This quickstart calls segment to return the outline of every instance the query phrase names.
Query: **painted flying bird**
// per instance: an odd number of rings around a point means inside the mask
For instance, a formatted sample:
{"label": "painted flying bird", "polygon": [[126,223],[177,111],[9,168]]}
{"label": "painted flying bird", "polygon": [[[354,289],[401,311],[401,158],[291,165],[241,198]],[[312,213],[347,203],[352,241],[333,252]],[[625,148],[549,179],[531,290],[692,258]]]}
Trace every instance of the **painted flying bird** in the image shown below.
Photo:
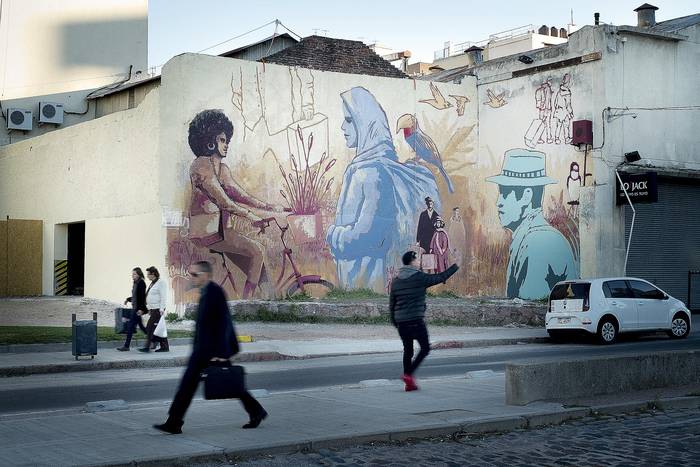
{"label": "painted flying bird", "polygon": [[465,96],[455,95],[450,95],[448,96],[452,98],[456,101],[457,107],[457,112],[458,116],[462,116],[464,113],[466,103],[470,102],[469,98]]}
{"label": "painted flying bird", "polygon": [[419,102],[428,104],[439,110],[443,110],[453,106],[447,101],[434,83],[430,82],[430,88],[433,98],[434,99],[428,99],[420,100]]}
{"label": "painted flying bird", "polygon": [[414,115],[408,114],[403,114],[397,121],[397,128],[396,133],[403,129],[403,133],[405,140],[414,151],[417,159],[421,159],[430,164],[436,166],[444,178],[448,187],[450,193],[454,192],[453,184],[445,170],[443,164],[440,154],[434,141],[425,133],[420,128]]}
{"label": "painted flying bird", "polygon": [[495,95],[491,89],[487,89],[487,95],[489,100],[483,103],[493,108],[499,108],[507,104],[507,102],[505,99],[505,91],[497,95]]}

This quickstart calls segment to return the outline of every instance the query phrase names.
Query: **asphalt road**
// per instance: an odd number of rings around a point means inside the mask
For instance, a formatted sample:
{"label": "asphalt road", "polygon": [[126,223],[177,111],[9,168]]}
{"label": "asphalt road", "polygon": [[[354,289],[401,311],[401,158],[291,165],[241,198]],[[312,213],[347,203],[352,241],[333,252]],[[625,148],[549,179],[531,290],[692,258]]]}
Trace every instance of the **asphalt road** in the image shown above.
{"label": "asphalt road", "polygon": [[[122,399],[131,404],[172,400],[183,368],[167,368],[71,373],[0,379],[0,414],[53,410],[82,407],[86,402]],[[433,351],[415,375],[420,378],[456,375],[476,370],[504,371],[505,363],[547,359],[561,359],[675,350],[687,350],[700,348],[700,332],[693,332],[686,340],[672,340],[662,335],[628,338],[612,346],[601,346],[585,340],[563,344],[531,344]],[[377,379],[397,379],[401,373],[401,353],[387,354],[324,358],[295,361],[283,361],[245,364],[248,375],[248,386],[252,389],[264,389],[274,392],[359,383],[359,381]]]}

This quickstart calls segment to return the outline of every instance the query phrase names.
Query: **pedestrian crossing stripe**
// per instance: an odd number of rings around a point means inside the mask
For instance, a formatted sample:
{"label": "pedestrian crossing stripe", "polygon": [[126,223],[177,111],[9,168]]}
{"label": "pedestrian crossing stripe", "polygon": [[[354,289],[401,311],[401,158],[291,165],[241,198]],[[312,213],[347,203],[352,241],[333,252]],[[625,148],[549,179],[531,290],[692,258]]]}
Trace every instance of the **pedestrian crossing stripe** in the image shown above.
{"label": "pedestrian crossing stripe", "polygon": [[61,296],[67,294],[68,270],[68,260],[56,260],[54,267],[54,295]]}

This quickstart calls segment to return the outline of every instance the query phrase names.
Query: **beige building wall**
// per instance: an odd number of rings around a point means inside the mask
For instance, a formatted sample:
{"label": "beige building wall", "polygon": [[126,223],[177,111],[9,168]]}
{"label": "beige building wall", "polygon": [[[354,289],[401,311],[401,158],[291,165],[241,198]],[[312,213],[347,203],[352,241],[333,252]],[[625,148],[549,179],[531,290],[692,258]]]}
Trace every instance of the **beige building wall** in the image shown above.
{"label": "beige building wall", "polygon": [[158,162],[156,158],[158,143],[159,100],[157,90],[150,93],[138,108],[113,114],[21,142],[0,148],[0,217],[43,220],[43,294],[53,295],[53,261],[66,258],[61,239],[54,236],[57,231],[60,237],[62,223],[85,222],[86,237],[85,252],[85,296],[120,301],[130,292],[130,270],[135,266],[161,266],[165,245],[158,233],[160,210],[158,199]]}
{"label": "beige building wall", "polygon": [[93,89],[125,79],[129,76],[129,67],[133,65],[133,73],[140,70],[147,72],[148,0],[30,0],[3,0],[0,5],[0,100],[5,115],[9,107],[32,110],[34,114],[34,130],[29,132],[14,131],[8,135],[5,121],[0,122],[0,145],[12,143],[53,130],[55,125],[38,125],[39,101],[62,103],[66,111],[74,112],[66,115],[64,127],[94,117],[94,108],[88,108],[84,97]]}

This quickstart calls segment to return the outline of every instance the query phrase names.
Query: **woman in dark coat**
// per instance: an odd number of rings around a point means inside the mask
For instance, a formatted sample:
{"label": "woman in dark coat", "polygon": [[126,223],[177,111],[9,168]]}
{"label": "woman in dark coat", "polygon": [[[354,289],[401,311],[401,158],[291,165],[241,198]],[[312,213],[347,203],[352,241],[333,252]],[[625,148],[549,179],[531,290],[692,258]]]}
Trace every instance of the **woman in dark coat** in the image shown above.
{"label": "woman in dark coat", "polygon": [[146,334],[148,333],[141,320],[141,315],[149,313],[146,304],[146,285],[144,279],[144,275],[141,268],[137,267],[132,270],[132,278],[133,282],[132,289],[132,295],[125,300],[124,304],[131,302],[132,309],[127,327],[127,334],[125,342],[122,347],[117,348],[118,351],[129,351],[132,336],[135,331],[137,326]]}

